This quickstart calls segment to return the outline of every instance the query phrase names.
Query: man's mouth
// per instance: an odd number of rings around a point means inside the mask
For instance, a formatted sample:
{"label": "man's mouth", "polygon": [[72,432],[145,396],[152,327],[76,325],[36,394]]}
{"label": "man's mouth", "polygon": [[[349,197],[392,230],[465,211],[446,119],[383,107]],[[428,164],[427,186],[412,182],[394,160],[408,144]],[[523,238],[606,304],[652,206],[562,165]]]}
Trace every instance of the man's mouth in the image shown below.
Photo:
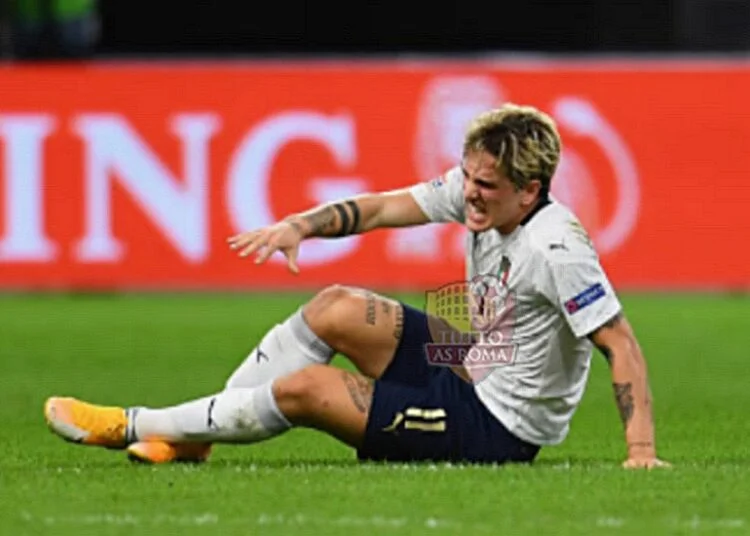
{"label": "man's mouth", "polygon": [[475,223],[480,225],[485,223],[487,219],[487,213],[484,207],[472,202],[468,202],[466,205],[467,220],[468,219]]}

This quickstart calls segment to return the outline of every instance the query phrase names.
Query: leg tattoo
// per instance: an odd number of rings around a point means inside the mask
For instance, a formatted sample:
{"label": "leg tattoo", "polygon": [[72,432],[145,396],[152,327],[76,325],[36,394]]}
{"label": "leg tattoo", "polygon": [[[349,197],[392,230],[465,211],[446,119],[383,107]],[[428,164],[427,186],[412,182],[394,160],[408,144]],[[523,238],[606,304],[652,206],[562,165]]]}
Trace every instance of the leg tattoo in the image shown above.
{"label": "leg tattoo", "polygon": [[375,325],[376,321],[376,296],[372,293],[368,293],[366,300],[366,323],[369,325]]}
{"label": "leg tattoo", "polygon": [[373,391],[373,385],[361,376],[344,371],[342,371],[342,376],[352,401],[357,409],[362,413],[369,411],[372,399]]}
{"label": "leg tattoo", "polygon": [[399,341],[401,340],[403,332],[404,316],[403,307],[399,305],[396,309],[396,317],[394,330],[393,335],[396,340]]}

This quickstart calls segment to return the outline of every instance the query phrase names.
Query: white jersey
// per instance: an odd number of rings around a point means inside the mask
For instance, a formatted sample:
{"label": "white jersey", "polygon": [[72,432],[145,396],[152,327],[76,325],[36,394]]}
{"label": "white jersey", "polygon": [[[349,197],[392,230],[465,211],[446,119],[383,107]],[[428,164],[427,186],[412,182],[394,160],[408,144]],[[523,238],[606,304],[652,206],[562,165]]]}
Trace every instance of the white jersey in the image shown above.
{"label": "white jersey", "polygon": [[[494,229],[481,233],[468,233],[466,244],[467,282],[489,278],[500,283],[492,301],[496,323],[492,329],[499,333],[493,343],[503,347],[502,360],[478,370],[482,375],[472,374],[478,396],[495,417],[510,431],[522,439],[538,445],[558,444],[566,437],[573,414],[582,397],[588,375],[593,346],[586,336],[620,312],[621,306],[584,229],[571,210],[551,199],[510,234],[504,236]],[[464,222],[463,173],[455,167],[439,179],[413,186],[410,193],[432,222]]]}

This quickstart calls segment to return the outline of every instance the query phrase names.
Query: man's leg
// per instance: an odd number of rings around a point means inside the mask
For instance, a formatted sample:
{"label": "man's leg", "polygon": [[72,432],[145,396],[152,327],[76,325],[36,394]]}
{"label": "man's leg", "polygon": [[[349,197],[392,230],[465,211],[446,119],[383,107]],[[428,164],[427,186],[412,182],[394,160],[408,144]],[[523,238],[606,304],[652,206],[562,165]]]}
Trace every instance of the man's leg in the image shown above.
{"label": "man's leg", "polygon": [[366,376],[376,379],[380,377],[391,361],[401,339],[403,331],[403,310],[400,302],[360,289],[335,285],[326,288],[282,323],[271,329],[227,381],[227,388],[252,387],[289,374],[313,364],[328,364],[336,352],[343,354]]}
{"label": "man's leg", "polygon": [[138,409],[133,416],[133,440],[155,438],[175,442],[199,442],[252,443],[276,436],[293,426],[311,427],[326,432],[352,446],[359,446],[363,434],[372,397],[372,384],[364,376],[327,365],[313,365],[292,374],[260,386],[249,388],[232,388],[216,394],[166,409]]}
{"label": "man's leg", "polygon": [[425,388],[379,380],[374,385],[364,376],[326,365],[314,365],[268,384],[252,388],[229,389],[220,393],[169,408],[137,411],[88,405],[77,401],[51,401],[51,428],[67,440],[113,448],[122,448],[142,434],[162,438],[170,444],[197,444],[201,442],[253,443],[271,438],[294,426],[310,427],[325,432],[358,450],[359,457],[366,460],[415,461],[421,460],[493,463],[532,461],[540,448],[518,439],[493,417],[478,398],[472,385],[445,369],[432,377]]}
{"label": "man's leg", "polygon": [[252,443],[268,439],[284,432],[293,426],[304,426],[319,429],[354,447],[359,447],[363,438],[372,397],[372,385],[364,376],[329,366],[314,365],[288,376],[263,385],[250,388],[236,388],[167,408],[154,409],[142,408],[119,408],[96,406],[72,399],[52,398],[47,402],[45,413],[52,430],[68,441],[116,449],[120,449],[140,440],[157,440],[172,443]]}
{"label": "man's leg", "polygon": [[[387,380],[424,388],[437,369],[428,365],[424,353],[424,346],[440,328],[435,329],[435,322],[422,312],[388,299],[357,289],[334,286],[324,290],[282,324],[274,326],[225,384],[227,389],[255,387],[279,377],[286,376],[311,365],[329,363],[335,349],[346,354],[355,365],[369,377],[380,378],[387,372]],[[138,442],[127,447],[131,459],[152,463],[161,463],[178,460],[202,461],[208,457],[208,446],[150,440]]]}
{"label": "man's leg", "polygon": [[[266,384],[283,371],[287,372],[273,384],[282,411],[296,425],[316,427],[354,445],[348,434],[340,435],[338,426],[343,423],[343,430],[362,430],[367,419],[360,419],[359,427],[349,425],[347,405],[327,400],[328,393],[335,393],[344,378],[352,396],[362,393],[358,407],[369,408],[366,395],[370,387],[359,375],[352,376],[335,368],[310,365],[317,359],[328,361],[333,351],[329,342],[346,355],[366,376],[381,378],[387,370],[387,381],[424,388],[440,368],[428,365],[424,353],[424,345],[431,340],[433,328],[427,326],[430,320],[423,312],[361,290],[334,286],[323,291],[281,325],[271,330],[226,384],[228,390],[256,388],[260,378]],[[159,435],[146,423],[137,435],[141,438],[153,438]],[[147,422],[149,415],[161,415],[147,410],[140,412],[139,422]],[[333,418],[327,418],[329,411],[334,411]],[[258,355],[267,356],[257,360]]]}
{"label": "man's leg", "polygon": [[[327,364],[336,350],[345,354],[363,374],[371,378],[380,378],[393,360],[397,350],[400,355],[398,381],[424,384],[427,375],[422,346],[429,339],[426,316],[414,310],[405,311],[399,302],[358,289],[338,286],[332,286],[324,290],[288,319],[268,332],[246,360],[232,375],[226,385],[227,389],[243,389],[257,387],[315,364]],[[208,444],[195,444],[187,448],[183,442],[178,448],[165,444],[164,438],[157,441],[148,424],[143,424],[144,430],[138,436],[149,440],[128,447],[132,456],[143,461],[160,462],[184,459],[200,461],[208,456]],[[160,415],[144,410],[141,415],[144,423],[150,422],[146,415]],[[167,426],[159,420],[156,428]],[[401,341],[406,326],[407,335]],[[193,441],[201,441],[197,436]]]}
{"label": "man's leg", "polygon": [[[401,340],[404,327],[404,310],[399,302],[363,290],[339,286],[331,286],[318,293],[312,300],[282,323],[273,327],[226,382],[226,389],[242,389],[258,387],[311,366],[328,364],[336,351],[344,353],[366,377],[379,378],[391,361]],[[149,433],[143,433],[138,436],[149,439],[132,444],[128,448],[131,458],[142,461],[162,463],[176,460],[203,461],[209,456],[210,443],[172,444]],[[159,415],[143,411],[141,421],[148,422],[146,415]],[[144,430],[150,430],[146,423]]]}
{"label": "man's leg", "polygon": [[328,364],[335,353],[343,354],[363,375],[373,379],[380,379],[390,365],[399,350],[413,355],[416,367],[422,365],[424,360],[424,344],[433,338],[458,341],[461,337],[443,320],[412,309],[411,332],[404,338],[405,310],[400,302],[363,289],[334,285],[323,290],[281,324],[271,329],[227,381],[226,387],[251,387],[296,371],[313,364]]}

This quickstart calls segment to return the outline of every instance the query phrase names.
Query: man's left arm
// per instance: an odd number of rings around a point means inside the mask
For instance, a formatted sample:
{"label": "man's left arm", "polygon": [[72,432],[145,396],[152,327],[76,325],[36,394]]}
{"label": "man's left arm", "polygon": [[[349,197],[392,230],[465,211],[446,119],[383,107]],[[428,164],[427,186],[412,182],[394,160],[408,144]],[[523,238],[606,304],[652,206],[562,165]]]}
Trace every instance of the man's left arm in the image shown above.
{"label": "man's left arm", "polygon": [[632,328],[623,314],[621,311],[589,335],[590,339],[604,355],[610,366],[616,403],[624,428],[627,445],[628,458],[622,465],[627,468],[649,468],[669,466],[666,462],[659,460],[656,455],[656,450],[650,388],[648,381],[646,363]]}

